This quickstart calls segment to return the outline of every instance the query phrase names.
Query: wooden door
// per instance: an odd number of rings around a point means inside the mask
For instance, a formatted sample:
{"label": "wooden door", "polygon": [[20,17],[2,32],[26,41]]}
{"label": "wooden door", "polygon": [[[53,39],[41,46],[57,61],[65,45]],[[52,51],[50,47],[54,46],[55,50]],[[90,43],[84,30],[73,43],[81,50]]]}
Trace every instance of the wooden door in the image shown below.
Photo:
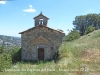
{"label": "wooden door", "polygon": [[43,48],[39,48],[38,51],[38,59],[40,60],[44,60],[44,49]]}

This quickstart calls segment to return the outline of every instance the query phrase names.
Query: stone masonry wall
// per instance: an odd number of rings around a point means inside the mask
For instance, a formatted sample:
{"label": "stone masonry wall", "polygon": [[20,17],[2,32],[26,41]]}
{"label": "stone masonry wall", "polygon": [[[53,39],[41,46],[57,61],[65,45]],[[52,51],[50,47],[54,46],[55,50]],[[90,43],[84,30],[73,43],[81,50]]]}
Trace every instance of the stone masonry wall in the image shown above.
{"label": "stone masonry wall", "polygon": [[[35,28],[23,33],[21,37],[22,37],[22,44],[21,42],[22,46],[21,44],[22,48],[22,60],[38,60],[38,48],[44,48],[44,58],[45,60],[50,59],[52,59],[52,55],[54,51],[55,53],[62,42],[62,37],[65,35],[61,33],[53,30],[49,28],[47,28],[43,26],[39,26]],[[39,38],[41,35],[44,39],[48,40],[49,44],[50,45],[46,44],[41,43],[43,44],[34,44],[33,46],[32,42],[33,43],[35,39]],[[53,51],[52,49],[51,51],[51,47],[54,47]]]}
{"label": "stone masonry wall", "polygon": [[48,19],[42,16],[38,16],[40,17],[35,18],[35,23],[34,21],[35,25],[36,26],[40,25],[39,24],[40,19],[43,19],[43,25],[47,26],[48,20]]}

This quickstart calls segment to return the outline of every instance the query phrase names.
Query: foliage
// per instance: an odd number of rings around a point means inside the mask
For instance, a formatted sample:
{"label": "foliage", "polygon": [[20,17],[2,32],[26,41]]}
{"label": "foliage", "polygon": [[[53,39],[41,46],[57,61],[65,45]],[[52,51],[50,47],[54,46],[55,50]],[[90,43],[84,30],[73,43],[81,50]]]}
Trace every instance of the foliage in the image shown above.
{"label": "foliage", "polygon": [[78,31],[74,30],[72,31],[66,36],[65,41],[70,41],[80,38],[80,35]]}
{"label": "foliage", "polygon": [[73,20],[73,24],[76,30],[79,30],[80,34],[83,35],[84,35],[85,32],[88,27],[91,26],[95,27],[95,29],[100,29],[100,14],[88,14],[86,15],[76,16],[74,22]]}
{"label": "foliage", "polygon": [[[2,71],[6,68],[9,68],[11,65],[11,61],[12,63],[11,59],[11,55],[6,52],[8,51],[5,51],[5,47],[0,47],[0,71]],[[1,51],[2,51],[2,52],[1,53]]]}
{"label": "foliage", "polygon": [[0,54],[2,54],[4,50],[4,46],[1,46],[0,49]]}
{"label": "foliage", "polygon": [[[62,42],[64,43],[60,46],[59,51],[60,49],[61,58],[57,63],[51,62],[44,62],[46,63],[40,62],[40,64],[29,63],[23,62],[19,62],[15,64],[17,65],[11,66],[13,67],[9,69],[14,69],[16,70],[21,69],[18,71],[7,71],[0,73],[0,75],[67,75],[65,74],[70,75],[92,75],[90,74],[96,75],[100,75],[99,72],[100,72],[99,68],[100,70],[100,52],[99,54],[95,54],[95,55],[99,55],[94,57],[94,53],[99,52],[98,49],[100,50],[100,30],[96,30],[92,32],[87,35],[81,36],[81,38],[70,42]],[[89,55],[86,55],[86,53],[84,53],[84,49],[86,51],[90,51]],[[86,58],[86,61],[82,62],[81,62],[83,58]],[[94,58],[93,61],[95,62],[91,62],[92,57]],[[94,48],[94,52],[91,53],[91,52]],[[87,61],[88,58],[91,61]],[[94,61],[96,60],[98,59],[98,61]],[[54,71],[51,70],[55,69],[54,70]],[[89,35],[91,36],[88,36]],[[41,70],[43,71],[40,71]]]}
{"label": "foliage", "polygon": [[12,47],[9,51],[6,47],[2,46],[0,48],[0,71],[2,71],[7,68],[10,68],[12,64],[21,60],[21,49],[16,47]]}
{"label": "foliage", "polygon": [[9,52],[11,56],[12,60],[12,63],[17,63],[15,62],[21,61],[21,48],[17,47],[15,47],[11,48],[11,50]]}
{"label": "foliage", "polygon": [[87,34],[94,31],[95,29],[95,27],[90,26],[86,29],[85,34]]}
{"label": "foliage", "polygon": [[53,59],[55,63],[60,59],[60,55],[58,49],[57,52],[54,53],[53,58]]}

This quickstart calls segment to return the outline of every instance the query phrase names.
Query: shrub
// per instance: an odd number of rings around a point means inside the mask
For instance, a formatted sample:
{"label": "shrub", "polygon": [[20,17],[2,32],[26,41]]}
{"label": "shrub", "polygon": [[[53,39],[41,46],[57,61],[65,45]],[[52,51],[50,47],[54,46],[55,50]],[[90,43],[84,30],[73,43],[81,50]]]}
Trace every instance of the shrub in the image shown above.
{"label": "shrub", "polygon": [[89,26],[85,32],[85,34],[87,34],[94,31],[95,29],[95,27],[91,26]]}
{"label": "shrub", "polygon": [[13,62],[14,63],[15,63],[21,60],[21,49],[16,47],[10,48],[10,49],[9,51],[6,47],[2,46],[1,48],[0,46],[0,71],[2,71],[7,68],[10,68]]}
{"label": "shrub", "polygon": [[7,49],[4,47],[0,47],[0,52],[1,50],[0,55],[0,71],[2,71],[6,68],[10,68],[11,66],[12,61],[11,60],[11,55],[9,54],[5,51]]}
{"label": "shrub", "polygon": [[4,46],[1,46],[0,49],[0,54],[2,54],[4,49]]}
{"label": "shrub", "polygon": [[55,63],[60,59],[60,55],[58,49],[57,52],[54,53],[54,59]]}
{"label": "shrub", "polygon": [[12,47],[14,48],[11,48],[10,52],[9,52],[11,56],[12,60],[12,63],[17,63],[15,62],[21,61],[21,49],[17,47]]}
{"label": "shrub", "polygon": [[65,41],[70,41],[80,38],[80,35],[78,31],[74,30],[70,32],[66,37]]}

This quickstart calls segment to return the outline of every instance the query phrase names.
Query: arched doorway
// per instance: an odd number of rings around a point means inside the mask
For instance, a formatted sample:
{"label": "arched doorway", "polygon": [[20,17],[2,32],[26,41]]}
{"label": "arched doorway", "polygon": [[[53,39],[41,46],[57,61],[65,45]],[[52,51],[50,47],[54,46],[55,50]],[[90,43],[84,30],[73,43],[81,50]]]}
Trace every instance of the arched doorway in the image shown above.
{"label": "arched doorway", "polygon": [[38,51],[38,59],[40,60],[44,60],[44,49],[43,48],[39,48]]}

